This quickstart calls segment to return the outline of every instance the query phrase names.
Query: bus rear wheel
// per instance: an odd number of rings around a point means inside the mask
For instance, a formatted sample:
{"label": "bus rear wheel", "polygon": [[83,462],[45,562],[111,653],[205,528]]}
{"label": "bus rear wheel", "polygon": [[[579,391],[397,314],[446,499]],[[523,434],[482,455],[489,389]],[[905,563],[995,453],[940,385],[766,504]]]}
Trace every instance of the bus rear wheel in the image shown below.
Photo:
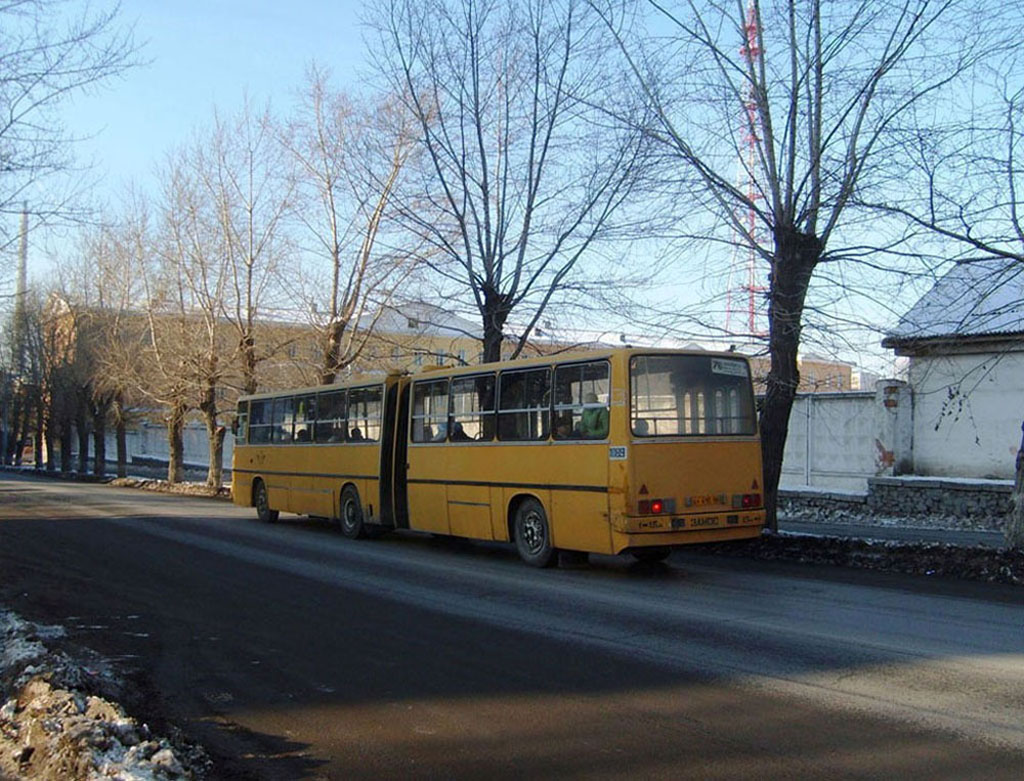
{"label": "bus rear wheel", "polygon": [[253,493],[254,506],[257,512],[257,516],[260,521],[266,523],[272,523],[277,521],[279,517],[279,511],[270,509],[268,494],[265,484],[262,480],[257,480],[254,486]]}
{"label": "bus rear wheel", "polygon": [[516,509],[513,525],[513,537],[519,555],[526,564],[540,568],[549,567],[557,561],[557,550],[553,547],[548,519],[540,502],[532,498],[526,498]]}
{"label": "bus rear wheel", "polygon": [[365,524],[358,492],[351,484],[343,489],[340,500],[340,526],[343,535],[350,539],[358,539],[366,536]]}

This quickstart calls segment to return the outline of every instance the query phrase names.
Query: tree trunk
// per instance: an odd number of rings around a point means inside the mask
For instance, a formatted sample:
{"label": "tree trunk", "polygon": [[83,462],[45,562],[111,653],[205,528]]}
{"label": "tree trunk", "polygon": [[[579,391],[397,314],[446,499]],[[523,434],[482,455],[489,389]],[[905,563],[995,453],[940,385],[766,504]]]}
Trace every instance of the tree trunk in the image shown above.
{"label": "tree trunk", "polygon": [[117,433],[118,443],[118,477],[128,477],[128,432],[125,426],[124,418],[118,418],[118,422],[115,424]]}
{"label": "tree trunk", "polygon": [[84,475],[88,473],[89,447],[89,430],[84,405],[80,409],[77,420],[76,427],[79,449],[77,471],[80,475]]}
{"label": "tree trunk", "polygon": [[169,454],[167,479],[169,483],[173,484],[183,481],[184,477],[183,450],[184,450],[183,433],[185,422],[185,408],[183,404],[175,402],[172,406],[166,420],[168,435]]}
{"label": "tree trunk", "polygon": [[23,431],[22,424],[22,393],[20,389],[15,393],[13,407],[11,437],[8,443],[8,453],[5,460],[6,464],[21,465],[21,460]]}
{"label": "tree trunk", "polygon": [[43,404],[41,399],[37,399],[36,404],[35,427],[34,458],[34,466],[36,470],[42,470],[46,459],[44,456],[44,433],[45,429],[44,425]]}
{"label": "tree trunk", "polygon": [[56,471],[55,448],[55,441],[53,427],[52,428],[53,420],[52,415],[48,415],[44,427],[44,438],[46,450],[46,471],[51,472]]}
{"label": "tree trunk", "polygon": [[799,373],[797,361],[804,304],[811,276],[823,250],[820,240],[816,236],[801,233],[794,228],[776,228],[775,248],[768,316],[769,322],[769,350],[771,366],[766,382],[765,398],[760,418],[760,429],[764,475],[764,491],[767,528],[774,532],[778,530],[777,513],[778,488],[790,414],[799,383]]}
{"label": "tree trunk", "polygon": [[66,474],[71,473],[73,466],[72,458],[73,442],[73,434],[71,422],[65,419],[62,426],[61,433],[61,473]]}
{"label": "tree trunk", "polygon": [[209,466],[207,480],[207,485],[214,488],[219,488],[223,481],[223,453],[226,430],[224,426],[215,426],[212,431],[208,431],[209,441]]}
{"label": "tree trunk", "polygon": [[1024,547],[1024,424],[1022,424],[1022,441],[1016,457],[1015,483],[1012,496],[1012,509],[1007,521],[1005,532],[1005,537],[1008,547],[1020,549]]}
{"label": "tree trunk", "polygon": [[242,357],[243,393],[247,395],[256,393],[258,388],[256,373],[257,362],[254,338],[251,333],[245,333],[240,340],[240,350]]}
{"label": "tree trunk", "polygon": [[115,401],[115,422],[117,457],[117,476],[122,478],[127,476],[127,463],[128,457],[127,448],[126,425],[123,402],[120,398]]}
{"label": "tree trunk", "polygon": [[346,328],[346,321],[336,321],[329,324],[327,335],[327,343],[324,350],[323,361],[323,367],[320,379],[321,384],[329,385],[334,383],[337,375],[341,350],[341,346]]}
{"label": "tree trunk", "polygon": [[222,482],[223,466],[223,445],[225,433],[224,427],[218,425],[218,414],[216,402],[216,385],[211,382],[203,389],[202,398],[199,406],[204,418],[208,434],[209,452],[209,460],[207,480],[207,486],[219,488]]}
{"label": "tree trunk", "polygon": [[106,416],[107,404],[98,402],[93,406],[93,429],[94,451],[93,474],[99,477],[104,477],[106,472]]}
{"label": "tree trunk", "polygon": [[489,290],[484,290],[484,309],[482,313],[483,327],[483,363],[501,361],[501,350],[504,339],[503,329],[509,313],[508,307],[504,297]]}

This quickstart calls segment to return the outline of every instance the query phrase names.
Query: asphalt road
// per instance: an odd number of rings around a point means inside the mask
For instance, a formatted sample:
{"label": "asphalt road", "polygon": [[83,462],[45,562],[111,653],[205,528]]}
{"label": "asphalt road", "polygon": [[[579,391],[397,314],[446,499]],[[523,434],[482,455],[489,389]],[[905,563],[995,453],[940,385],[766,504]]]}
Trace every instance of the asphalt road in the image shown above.
{"label": "asphalt road", "polygon": [[145,695],[133,705],[147,718],[177,723],[212,752],[216,778],[546,777],[629,778],[847,777],[1020,778],[1024,775],[1024,591],[1011,587],[678,554],[666,565],[640,567],[612,557],[593,557],[587,566],[547,571],[528,569],[504,546],[461,543],[406,534],[365,542],[347,541],[331,528],[289,515],[269,526],[227,503],[2,474],[0,481],[0,602],[31,620],[65,624],[74,639],[112,657]]}

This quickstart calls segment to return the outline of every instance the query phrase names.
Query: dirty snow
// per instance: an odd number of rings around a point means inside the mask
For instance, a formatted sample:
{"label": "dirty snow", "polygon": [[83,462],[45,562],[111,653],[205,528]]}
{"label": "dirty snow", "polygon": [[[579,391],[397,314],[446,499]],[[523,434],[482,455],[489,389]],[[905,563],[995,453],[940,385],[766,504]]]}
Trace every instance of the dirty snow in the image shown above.
{"label": "dirty snow", "polygon": [[151,734],[148,726],[129,716],[120,705],[102,694],[119,690],[121,684],[106,661],[91,652],[79,650],[73,659],[67,651],[50,649],[47,645],[66,636],[62,627],[32,624],[0,608],[0,723],[0,778],[52,781],[71,779],[133,781],[171,781],[201,778],[208,762],[200,749],[173,744],[169,739]]}

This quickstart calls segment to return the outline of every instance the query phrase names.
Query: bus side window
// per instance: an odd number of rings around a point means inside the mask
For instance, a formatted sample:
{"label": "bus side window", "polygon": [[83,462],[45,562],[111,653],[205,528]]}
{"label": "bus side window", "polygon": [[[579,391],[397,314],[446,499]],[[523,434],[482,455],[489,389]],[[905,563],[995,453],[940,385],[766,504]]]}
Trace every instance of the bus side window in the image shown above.
{"label": "bus side window", "polygon": [[448,379],[414,383],[413,391],[412,428],[412,442],[443,442],[447,437],[448,405]]}
{"label": "bus side window", "polygon": [[489,441],[493,439],[495,431],[494,391],[495,376],[491,374],[483,376],[461,377],[452,380],[450,397],[451,441]]}
{"label": "bus side window", "polygon": [[245,443],[247,440],[248,416],[249,402],[245,401],[240,401],[237,406],[237,409],[233,433],[236,443]]}
{"label": "bus side window", "polygon": [[321,392],[317,399],[317,413],[314,431],[316,443],[342,442],[345,440],[346,424],[346,394],[344,390]]}
{"label": "bus side window", "polygon": [[252,401],[250,407],[250,416],[248,442],[252,444],[265,444],[271,442],[271,415],[272,399],[261,399]]}
{"label": "bus side window", "polygon": [[273,404],[272,421],[273,441],[279,443],[291,443],[293,439],[293,427],[295,414],[295,398],[290,396],[275,399]]}
{"label": "bus side window", "polygon": [[312,441],[316,416],[316,395],[300,396],[296,400],[294,435],[295,442],[306,443]]}
{"label": "bus side window", "polygon": [[549,368],[501,372],[500,379],[498,422],[499,439],[510,441],[529,441],[547,439],[550,426],[550,384],[551,372]]}
{"label": "bus side window", "polygon": [[348,441],[365,441],[372,442],[379,441],[381,436],[382,402],[383,397],[382,386],[377,386],[349,390],[348,415]]}
{"label": "bus side window", "polygon": [[555,368],[555,389],[554,400],[555,426],[554,435],[555,439],[606,439],[609,431],[609,401],[610,397],[609,364],[605,360],[587,363],[561,366]]}

